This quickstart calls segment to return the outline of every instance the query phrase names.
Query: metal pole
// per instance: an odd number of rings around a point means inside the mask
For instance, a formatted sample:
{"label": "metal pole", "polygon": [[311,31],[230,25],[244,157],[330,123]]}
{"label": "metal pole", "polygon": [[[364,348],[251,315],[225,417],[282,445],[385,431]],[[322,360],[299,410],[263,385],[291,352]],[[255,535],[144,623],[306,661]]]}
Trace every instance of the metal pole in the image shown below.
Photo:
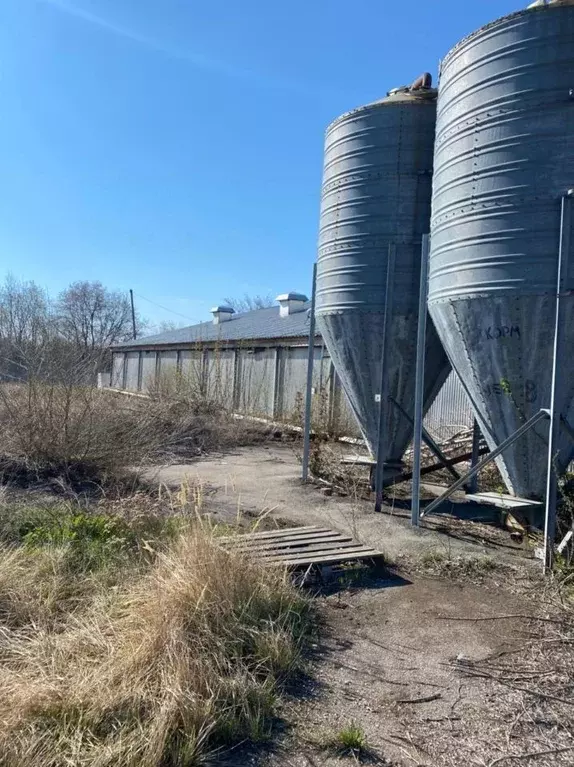
{"label": "metal pole", "polygon": [[310,447],[311,417],[312,412],[313,378],[314,356],[315,324],[316,287],[317,273],[317,264],[315,263],[313,267],[312,295],[310,313],[308,351],[308,365],[307,370],[306,393],[304,433],[304,443],[302,467],[302,481],[306,482],[308,478]]}
{"label": "metal pole", "polygon": [[378,441],[375,474],[375,511],[380,513],[382,509],[384,470],[385,438],[387,437],[385,419],[387,412],[388,388],[387,362],[392,313],[395,260],[395,245],[390,242],[388,249],[384,315],[383,316],[383,331],[381,361],[381,377],[378,434]]}
{"label": "metal pole", "polygon": [[428,269],[430,236],[426,233],[422,239],[418,317],[417,340],[417,354],[415,380],[414,425],[413,442],[413,472],[411,500],[411,522],[412,526],[418,526],[420,521],[420,481],[421,455],[423,427],[425,346],[426,342],[427,299],[428,287]]}
{"label": "metal pole", "polygon": [[544,572],[552,568],[556,530],[557,481],[558,483],[557,469],[555,464],[560,426],[560,413],[556,411],[560,397],[560,356],[562,344],[563,319],[562,304],[563,275],[568,274],[568,264],[570,245],[571,211],[571,198],[574,190],[570,190],[561,198],[560,231],[560,239],[558,253],[555,320],[550,410],[550,420],[548,446],[548,463],[544,541]]}
{"label": "metal pole", "polygon": [[[476,417],[473,422],[472,447],[471,468],[473,468],[477,465],[479,457],[479,448],[481,433]],[[478,489],[478,477],[476,473],[471,479],[467,486],[467,493],[476,493]]]}
{"label": "metal pole", "polygon": [[134,297],[132,288],[129,291],[130,296],[131,308],[132,325],[133,339],[135,340],[137,337],[136,323],[135,314]]}
{"label": "metal pole", "polygon": [[421,516],[425,516],[430,513],[444,501],[448,499],[454,492],[464,485],[487,465],[542,419],[548,417],[548,410],[541,409],[481,461],[480,461],[463,476],[447,489],[441,496],[437,498],[427,507],[422,511]]}

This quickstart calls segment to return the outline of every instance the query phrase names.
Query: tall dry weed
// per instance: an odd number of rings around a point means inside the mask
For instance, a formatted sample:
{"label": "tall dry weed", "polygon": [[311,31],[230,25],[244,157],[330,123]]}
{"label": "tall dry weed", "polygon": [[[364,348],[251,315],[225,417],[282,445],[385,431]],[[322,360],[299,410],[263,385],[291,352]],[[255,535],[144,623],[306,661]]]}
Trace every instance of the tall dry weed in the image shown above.
{"label": "tall dry weed", "polygon": [[[280,681],[299,663],[302,641],[309,623],[308,603],[280,572],[262,568],[220,548],[204,528],[197,526],[186,531],[168,551],[160,555],[148,573],[133,580],[120,580],[114,590],[92,587],[56,628],[51,628],[35,614],[21,615],[18,623],[0,633],[0,762],[7,767],[76,765],[142,767],[201,764],[213,750],[247,739],[259,740],[267,734]],[[17,603],[18,576],[8,582],[0,576],[0,598]],[[18,573],[24,551],[4,560],[4,569]]]}

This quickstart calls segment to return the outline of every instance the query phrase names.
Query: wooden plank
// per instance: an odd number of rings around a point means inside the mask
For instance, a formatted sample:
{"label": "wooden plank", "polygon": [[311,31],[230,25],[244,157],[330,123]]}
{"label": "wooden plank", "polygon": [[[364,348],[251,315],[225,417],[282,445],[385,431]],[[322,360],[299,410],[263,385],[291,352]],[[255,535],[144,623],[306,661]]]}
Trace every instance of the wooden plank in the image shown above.
{"label": "wooden plank", "polygon": [[253,552],[253,554],[259,558],[267,559],[268,558],[295,558],[299,556],[305,556],[309,554],[323,554],[331,552],[337,552],[345,550],[352,550],[354,551],[362,547],[355,541],[350,541],[339,545],[327,543],[323,545],[312,545],[304,548],[299,551],[279,551]]}
{"label": "wooden plank", "polygon": [[233,542],[240,538],[251,539],[258,539],[275,536],[282,536],[294,534],[308,534],[312,532],[323,531],[329,530],[326,528],[322,528],[315,526],[301,526],[303,527],[289,528],[278,528],[274,530],[265,530],[260,532],[242,533],[238,533],[235,535],[227,536],[223,536],[218,540],[229,542]]}
{"label": "wooden plank", "polygon": [[239,546],[255,546],[262,545],[268,542],[281,542],[287,540],[295,540],[318,539],[326,536],[337,535],[343,535],[339,531],[329,530],[322,530],[317,532],[309,531],[303,534],[293,535],[271,536],[264,538],[253,538],[249,535],[238,536],[235,540],[227,542]]}
{"label": "wooden plank", "polygon": [[374,551],[368,546],[363,546],[355,540],[349,543],[345,543],[340,546],[319,546],[299,551],[295,551],[291,553],[287,551],[267,552],[263,554],[263,558],[270,559],[297,559],[301,557],[307,556],[307,554],[321,556],[325,554],[337,554],[342,551],[357,551],[364,550]]}
{"label": "wooden plank", "polygon": [[265,531],[257,533],[244,533],[233,536],[224,536],[216,538],[220,542],[229,542],[233,543],[241,539],[260,540],[267,538],[278,537],[283,537],[293,535],[299,535],[308,534],[311,532],[333,532],[328,528],[321,528],[312,526],[307,527],[289,528],[278,529],[274,531]]}
{"label": "wooden plank", "polygon": [[336,554],[304,558],[288,558],[269,561],[274,566],[306,566],[314,564],[331,564],[337,562],[341,562],[364,559],[374,559],[384,556],[381,552],[375,550],[365,549],[361,549],[354,552],[350,551],[346,551]]}
{"label": "wooden plank", "polygon": [[298,546],[318,542],[339,540],[344,541],[351,540],[351,537],[338,533],[324,533],[316,535],[301,536],[289,538],[271,539],[266,539],[261,541],[240,543],[233,547],[233,551],[251,551],[269,547]]}
{"label": "wooden plank", "polygon": [[333,548],[339,543],[357,543],[351,538],[336,538],[334,535],[319,541],[305,541],[301,543],[298,541],[286,541],[282,543],[268,543],[263,546],[259,546],[242,549],[227,549],[238,554],[247,554],[256,556],[259,552],[270,551],[276,551],[279,553],[283,551],[295,550],[304,551],[308,550],[310,546],[321,544],[323,547]]}

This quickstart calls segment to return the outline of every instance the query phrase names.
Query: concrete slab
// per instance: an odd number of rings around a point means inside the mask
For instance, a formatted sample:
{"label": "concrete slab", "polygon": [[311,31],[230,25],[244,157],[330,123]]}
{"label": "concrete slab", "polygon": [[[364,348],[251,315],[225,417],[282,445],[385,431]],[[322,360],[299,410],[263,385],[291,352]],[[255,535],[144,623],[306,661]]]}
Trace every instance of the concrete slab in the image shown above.
{"label": "concrete slab", "polygon": [[271,444],[262,446],[239,448],[228,454],[205,457],[192,464],[157,467],[147,472],[148,477],[172,487],[179,487],[183,481],[202,484],[209,496],[209,507],[222,522],[232,523],[240,513],[252,516],[267,515],[300,524],[324,526],[350,533],[357,540],[382,551],[392,560],[405,555],[419,556],[427,551],[441,549],[452,556],[489,554],[504,559],[523,557],[523,550],[474,542],[466,537],[444,534],[426,527],[414,528],[410,525],[410,512],[405,502],[389,501],[382,514],[375,513],[371,502],[350,496],[325,495],[315,486],[301,484],[300,445]]}

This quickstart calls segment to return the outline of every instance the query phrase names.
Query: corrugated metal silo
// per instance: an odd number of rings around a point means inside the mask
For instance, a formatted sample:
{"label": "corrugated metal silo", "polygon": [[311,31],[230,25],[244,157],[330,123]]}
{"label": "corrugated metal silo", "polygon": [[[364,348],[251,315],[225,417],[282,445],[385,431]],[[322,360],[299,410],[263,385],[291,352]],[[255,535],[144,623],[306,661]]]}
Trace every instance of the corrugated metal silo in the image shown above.
{"label": "corrugated metal silo", "polygon": [[[381,390],[381,363],[386,281],[389,244],[395,248],[392,312],[389,331],[386,380],[389,396],[412,417],[413,411],[421,247],[422,234],[429,232],[433,149],[436,112],[436,90],[401,88],[391,92],[386,98],[342,115],[329,126],[326,136],[317,273],[316,313],[317,323],[362,431],[372,452],[376,455],[379,415],[375,397]],[[412,436],[412,426],[396,406],[387,401],[383,415],[386,447],[384,460],[390,463],[399,462]],[[427,341],[425,402],[428,406],[447,376],[450,366],[430,322]]]}
{"label": "corrugated metal silo", "polygon": [[[434,169],[429,288],[429,310],[445,348],[470,397],[490,448],[501,442],[550,401],[561,198],[574,183],[574,6],[572,0],[534,7],[493,22],[464,39],[443,59],[439,89]],[[543,497],[545,484],[548,425],[544,420],[512,446],[497,461],[510,492],[527,497]],[[557,408],[564,416],[574,415],[574,297],[565,298],[565,351],[562,358],[563,384],[558,391]],[[558,468],[563,469],[573,455],[568,436],[560,436]],[[571,260],[568,288],[574,288],[574,265]]]}

